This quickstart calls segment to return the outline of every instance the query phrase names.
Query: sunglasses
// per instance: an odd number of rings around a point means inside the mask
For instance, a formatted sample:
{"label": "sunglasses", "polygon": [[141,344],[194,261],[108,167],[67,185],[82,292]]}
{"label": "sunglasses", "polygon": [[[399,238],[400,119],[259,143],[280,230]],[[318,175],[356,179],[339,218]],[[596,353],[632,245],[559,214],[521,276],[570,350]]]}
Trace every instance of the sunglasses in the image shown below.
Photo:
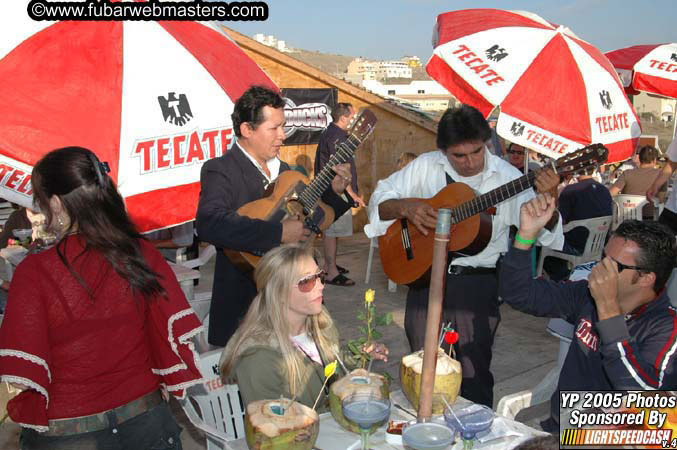
{"label": "sunglasses", "polygon": [[512,150],[507,150],[507,153],[511,154],[520,155],[524,155],[524,151],[514,150],[510,149]]}
{"label": "sunglasses", "polygon": [[642,268],[638,266],[627,265],[622,263],[618,261],[614,258],[610,256],[603,253],[601,258],[608,257],[612,260],[612,261],[616,263],[618,267],[618,271],[619,275],[625,269],[641,271],[647,272],[647,269]]}
{"label": "sunglasses", "polygon": [[324,284],[324,279],[326,275],[326,271],[321,270],[316,273],[306,276],[300,279],[296,284],[300,291],[304,293],[310,292],[315,286],[318,279]]}

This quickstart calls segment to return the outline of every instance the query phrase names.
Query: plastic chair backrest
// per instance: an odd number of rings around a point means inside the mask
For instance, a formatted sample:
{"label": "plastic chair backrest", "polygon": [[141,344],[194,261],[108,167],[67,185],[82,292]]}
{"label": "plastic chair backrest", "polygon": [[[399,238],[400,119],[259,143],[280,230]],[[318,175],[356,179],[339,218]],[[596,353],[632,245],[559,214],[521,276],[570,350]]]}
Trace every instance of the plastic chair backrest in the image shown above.
{"label": "plastic chair backrest", "polygon": [[648,204],[648,200],[643,195],[632,195],[623,194],[613,197],[614,218],[613,225],[614,230],[624,221],[629,219],[642,220],[643,216],[642,211],[644,206]]}
{"label": "plastic chair backrest", "polygon": [[[244,409],[237,384],[222,384],[218,367],[222,349],[217,349],[200,355],[200,368],[205,378],[204,386],[206,393],[190,393],[188,401],[193,400],[198,406],[202,421],[210,428],[218,430],[218,437],[224,440],[232,440],[244,437]],[[214,442],[214,448],[223,448],[207,435],[208,449],[213,448],[210,444]],[[187,413],[191,419],[189,410]]]}
{"label": "plastic chair backrest", "polygon": [[194,259],[181,261],[180,264],[184,266],[189,268],[194,269],[201,266],[205,264],[216,254],[216,250],[213,244],[208,246],[200,248],[198,257]]}
{"label": "plastic chair backrest", "polygon": [[583,253],[579,259],[582,261],[595,261],[600,259],[604,248],[606,237],[612,222],[612,216],[604,216],[595,218],[573,221],[566,224],[563,228],[564,232],[571,230],[578,227],[584,227],[588,229],[589,233]]}

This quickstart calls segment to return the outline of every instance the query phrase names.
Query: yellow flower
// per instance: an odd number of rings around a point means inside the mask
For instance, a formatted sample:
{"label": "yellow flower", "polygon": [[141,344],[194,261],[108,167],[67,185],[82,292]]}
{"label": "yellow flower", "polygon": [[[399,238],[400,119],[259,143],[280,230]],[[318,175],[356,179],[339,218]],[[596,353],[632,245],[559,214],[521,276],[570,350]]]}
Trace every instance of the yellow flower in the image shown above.
{"label": "yellow flower", "polygon": [[336,360],[326,365],[324,370],[325,378],[329,378],[335,373],[337,365],[337,361]]}
{"label": "yellow flower", "polygon": [[370,289],[366,291],[365,296],[365,300],[367,304],[371,304],[374,300],[375,295],[375,291],[372,289]]}

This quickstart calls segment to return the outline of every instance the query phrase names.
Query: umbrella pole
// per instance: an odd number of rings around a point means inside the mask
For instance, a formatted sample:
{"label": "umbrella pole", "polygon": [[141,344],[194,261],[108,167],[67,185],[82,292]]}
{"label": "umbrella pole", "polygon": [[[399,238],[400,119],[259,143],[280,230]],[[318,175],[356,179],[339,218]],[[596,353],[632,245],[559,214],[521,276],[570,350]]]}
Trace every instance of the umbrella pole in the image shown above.
{"label": "umbrella pole", "polygon": [[427,313],[425,338],[418,413],[418,422],[425,422],[431,419],[432,413],[432,405],[438,348],[438,331],[441,321],[449,238],[451,221],[451,211],[447,209],[439,209],[434,240],[433,254]]}

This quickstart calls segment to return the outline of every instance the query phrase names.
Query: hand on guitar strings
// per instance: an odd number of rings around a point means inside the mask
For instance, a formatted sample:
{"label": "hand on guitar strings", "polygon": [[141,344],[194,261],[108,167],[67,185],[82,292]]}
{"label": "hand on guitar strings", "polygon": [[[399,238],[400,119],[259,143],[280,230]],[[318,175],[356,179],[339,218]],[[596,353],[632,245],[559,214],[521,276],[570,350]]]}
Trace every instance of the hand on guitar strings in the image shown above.
{"label": "hand on guitar strings", "polygon": [[[555,199],[547,192],[544,194],[540,194],[536,197],[522,204],[520,210],[520,225],[518,233],[519,237],[523,240],[531,240],[536,238],[544,226],[547,224],[555,210]],[[530,248],[530,245],[520,244],[516,239],[515,246],[519,248]]]}
{"label": "hand on guitar strings", "polygon": [[294,243],[305,240],[310,234],[310,230],[305,227],[303,221],[298,217],[289,217],[282,221],[282,230],[281,243]]}
{"label": "hand on guitar strings", "polygon": [[332,181],[332,189],[337,195],[342,195],[351,182],[352,178],[350,167],[350,163],[342,163],[331,168],[336,174]]}
{"label": "hand on guitar strings", "polygon": [[414,199],[409,199],[404,202],[402,215],[411,223],[413,223],[416,227],[423,235],[427,236],[430,231],[436,229],[437,217],[437,210],[430,205],[422,201]]}
{"label": "hand on guitar strings", "polygon": [[548,167],[538,171],[534,183],[537,193],[543,194],[547,192],[554,198],[557,199],[557,188],[560,182],[560,178],[558,174],[551,168]]}

